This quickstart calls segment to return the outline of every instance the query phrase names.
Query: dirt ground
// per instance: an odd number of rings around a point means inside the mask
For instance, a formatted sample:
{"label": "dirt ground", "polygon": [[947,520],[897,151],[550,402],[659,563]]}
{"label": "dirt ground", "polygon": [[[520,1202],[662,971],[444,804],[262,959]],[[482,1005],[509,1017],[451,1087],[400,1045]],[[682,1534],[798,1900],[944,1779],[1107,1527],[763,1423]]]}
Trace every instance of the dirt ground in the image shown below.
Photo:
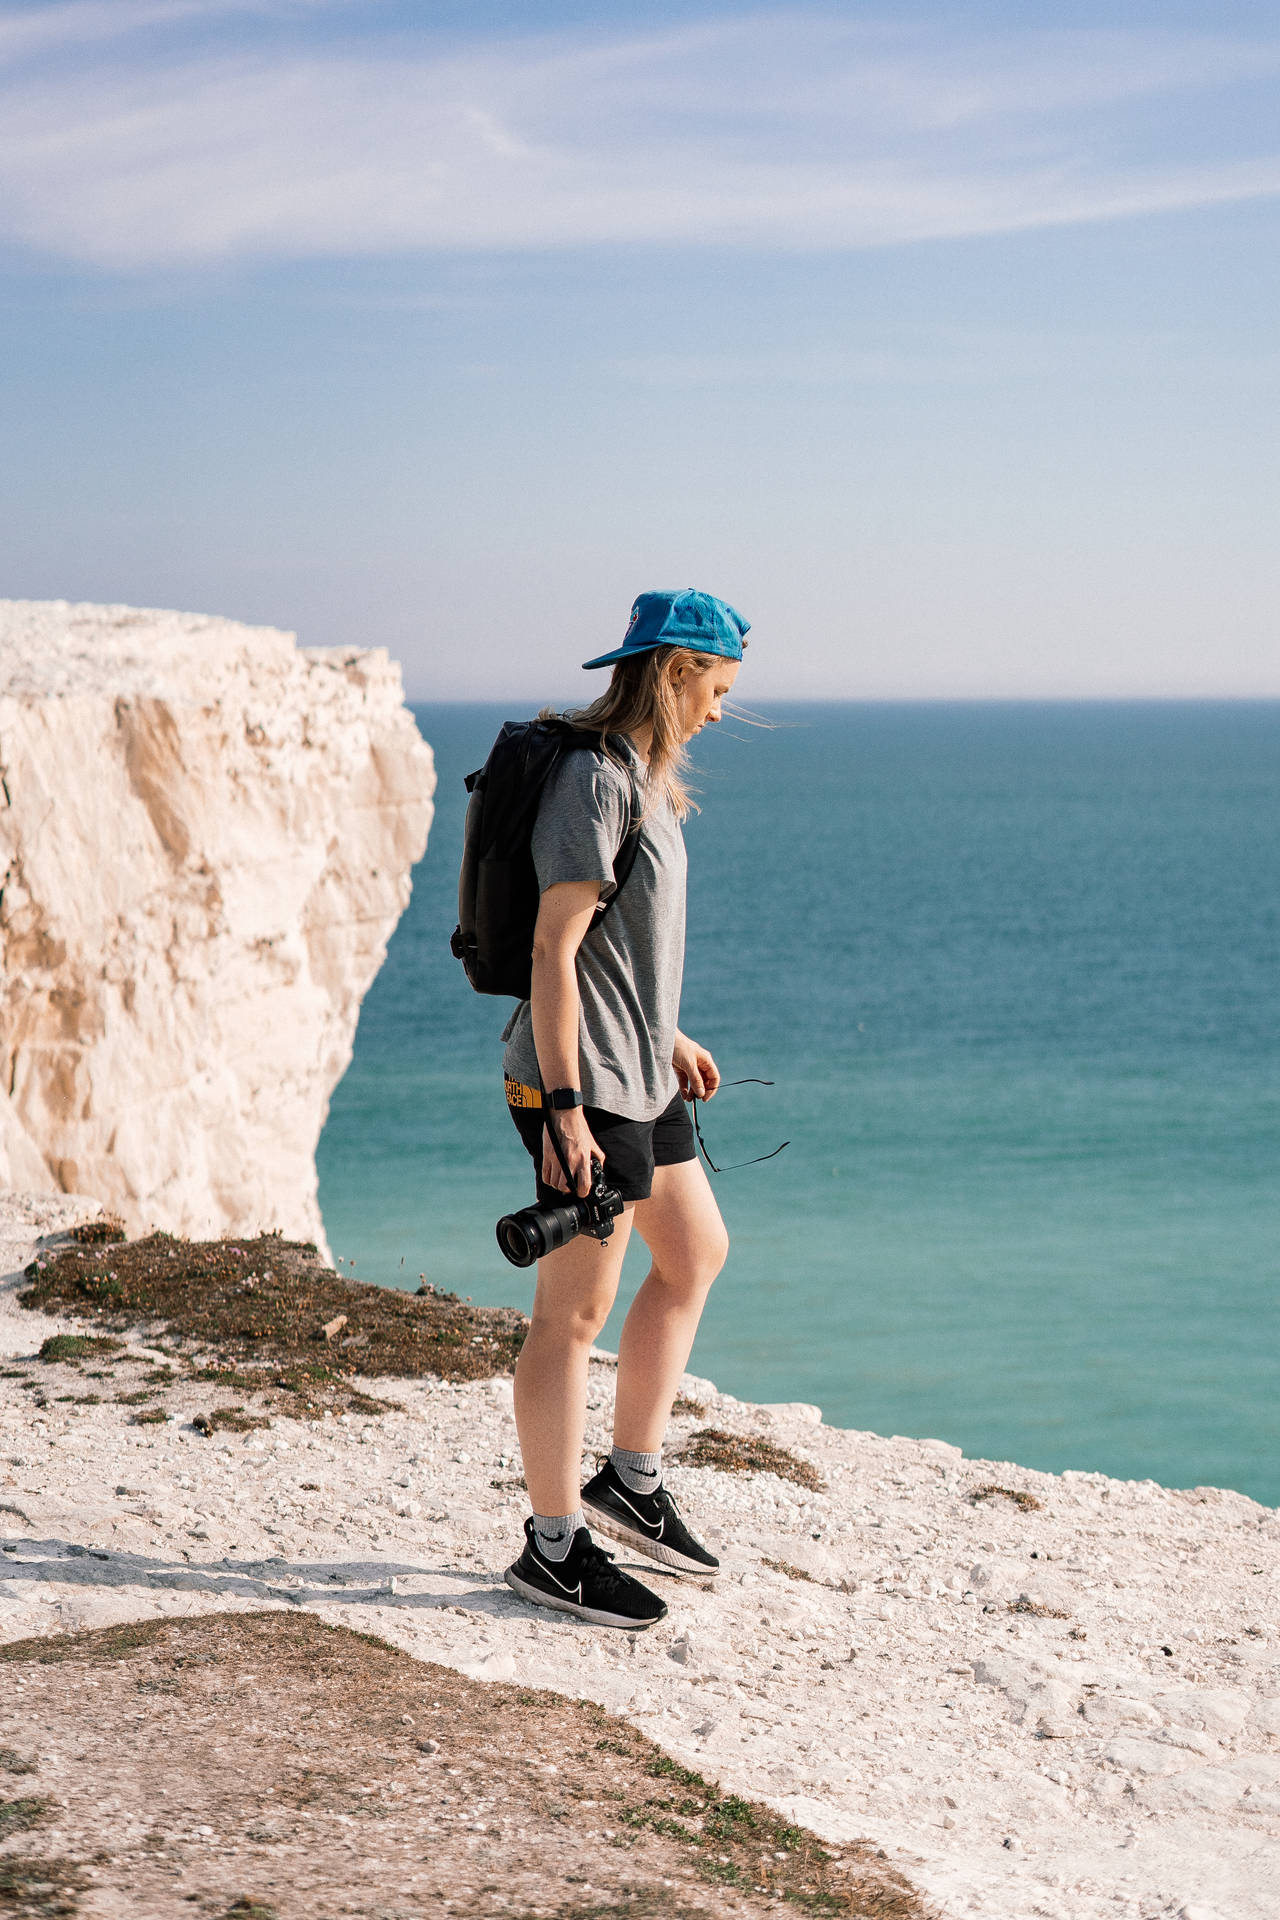
{"label": "dirt ground", "polygon": [[215,1920],[420,1920],[436,1915],[511,1920],[693,1920],[792,1911],[880,1920],[928,1920],[928,1908],[872,1847],[831,1848],[757,1804],[726,1795],[671,1760],[639,1732],[590,1702],[473,1680],[306,1615],[274,1611],[153,1621],[0,1647],[0,1914],[25,1920],[162,1920],[189,1915]]}

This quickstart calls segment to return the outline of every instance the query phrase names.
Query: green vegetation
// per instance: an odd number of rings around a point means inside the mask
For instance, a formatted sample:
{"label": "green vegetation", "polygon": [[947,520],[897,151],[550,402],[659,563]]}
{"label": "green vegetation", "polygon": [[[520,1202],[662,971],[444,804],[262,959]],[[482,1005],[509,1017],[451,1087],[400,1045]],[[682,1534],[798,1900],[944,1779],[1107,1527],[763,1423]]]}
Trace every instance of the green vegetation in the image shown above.
{"label": "green vegetation", "polygon": [[[27,1268],[22,1304],[32,1309],[93,1319],[116,1331],[146,1326],[148,1345],[171,1353],[174,1364],[148,1372],[149,1387],[177,1386],[183,1378],[213,1383],[238,1396],[264,1397],[275,1410],[302,1419],[349,1411],[372,1417],[391,1406],[354,1384],[356,1376],[440,1377],[461,1381],[511,1373],[528,1327],[526,1317],[511,1309],[482,1309],[433,1288],[412,1294],[348,1279],[321,1265],[313,1245],[286,1241],[279,1235],[200,1243],[157,1233],[135,1242],[115,1241],[106,1256],[92,1238],[40,1257]],[[46,1339],[39,1358],[75,1364],[86,1358],[118,1353],[124,1342],[106,1335],[68,1334]]]}
{"label": "green vegetation", "polygon": [[719,1471],[754,1474],[768,1472],[812,1491],[822,1491],[825,1483],[815,1467],[784,1448],[758,1437],[734,1434],[716,1427],[694,1432],[675,1456],[685,1464],[709,1467]]}
{"label": "green vegetation", "polygon": [[36,1796],[0,1801],[0,1842],[13,1834],[29,1830],[39,1825],[47,1818],[52,1802],[48,1798]]}
{"label": "green vegetation", "polygon": [[75,1363],[87,1357],[98,1357],[119,1351],[124,1343],[120,1340],[106,1337],[68,1334],[48,1336],[40,1346],[38,1358],[46,1363]]}

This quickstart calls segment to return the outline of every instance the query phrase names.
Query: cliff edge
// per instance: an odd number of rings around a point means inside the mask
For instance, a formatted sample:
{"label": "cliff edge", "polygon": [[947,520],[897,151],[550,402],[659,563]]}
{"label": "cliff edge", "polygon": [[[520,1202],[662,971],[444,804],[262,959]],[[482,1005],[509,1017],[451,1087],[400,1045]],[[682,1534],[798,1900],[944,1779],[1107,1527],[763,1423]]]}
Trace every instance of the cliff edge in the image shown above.
{"label": "cliff edge", "polygon": [[95,1193],[136,1232],[152,1227],[198,1235],[271,1227],[322,1243],[314,1154],[332,1090],[349,1062],[360,1006],[410,894],[410,870],[427,845],[434,761],[404,703],[399,668],[382,649],[301,649],[291,634],[217,618],[115,606],[0,600],[0,1186]]}

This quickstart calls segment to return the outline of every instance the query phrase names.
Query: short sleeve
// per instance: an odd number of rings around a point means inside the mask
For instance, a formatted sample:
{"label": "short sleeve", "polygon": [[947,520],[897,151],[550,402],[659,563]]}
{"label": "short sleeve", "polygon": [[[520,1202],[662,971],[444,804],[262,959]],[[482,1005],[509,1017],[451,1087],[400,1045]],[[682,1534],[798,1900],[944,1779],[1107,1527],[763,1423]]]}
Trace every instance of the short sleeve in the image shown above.
{"label": "short sleeve", "polygon": [[613,866],[630,824],[631,810],[628,775],[613,763],[584,750],[568,753],[556,768],[543,795],[532,836],[532,851],[540,892],[560,883],[593,881],[599,885],[602,899],[614,892]]}

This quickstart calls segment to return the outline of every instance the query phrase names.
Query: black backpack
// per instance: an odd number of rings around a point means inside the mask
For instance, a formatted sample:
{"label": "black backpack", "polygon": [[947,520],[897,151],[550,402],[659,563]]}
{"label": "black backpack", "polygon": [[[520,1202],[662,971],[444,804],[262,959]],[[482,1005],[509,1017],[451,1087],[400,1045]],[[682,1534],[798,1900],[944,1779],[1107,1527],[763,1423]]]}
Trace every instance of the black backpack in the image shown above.
{"label": "black backpack", "polygon": [[[588,751],[605,758],[602,735],[554,719],[504,723],[483,768],[466,777],[469,795],[459,885],[459,922],[449,943],[475,991],[527,999],[530,993],[533,937],[540,895],[530,844],[542,793],[553,770],[568,752]],[[639,815],[633,790],[632,823],[614,864],[615,891],[597,911],[595,925],[616,899],[634,864],[639,842]]]}

